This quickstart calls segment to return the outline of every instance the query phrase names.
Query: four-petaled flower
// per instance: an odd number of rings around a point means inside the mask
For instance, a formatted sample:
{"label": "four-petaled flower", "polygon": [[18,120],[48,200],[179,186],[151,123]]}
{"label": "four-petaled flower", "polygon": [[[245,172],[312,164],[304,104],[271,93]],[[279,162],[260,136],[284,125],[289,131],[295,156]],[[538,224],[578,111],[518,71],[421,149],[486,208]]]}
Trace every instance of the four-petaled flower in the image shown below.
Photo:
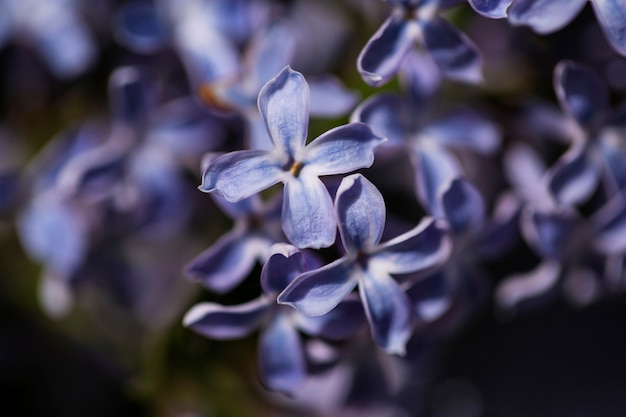
{"label": "four-petaled flower", "polygon": [[353,123],[335,128],[323,134],[305,146],[308,125],[309,91],[304,76],[287,66],[273,79],[264,86],[259,95],[258,106],[274,145],[272,151],[256,150],[241,150],[222,155],[209,164],[203,175],[201,190],[207,192],[217,192],[229,201],[235,202],[252,195],[280,182],[285,184],[282,214],[282,226],[286,236],[295,245],[302,248],[316,248],[327,247],[334,243],[336,234],[332,200],[319,176],[346,173],[372,165],[374,158],[373,149],[385,140],[375,136],[367,125],[362,123]]}

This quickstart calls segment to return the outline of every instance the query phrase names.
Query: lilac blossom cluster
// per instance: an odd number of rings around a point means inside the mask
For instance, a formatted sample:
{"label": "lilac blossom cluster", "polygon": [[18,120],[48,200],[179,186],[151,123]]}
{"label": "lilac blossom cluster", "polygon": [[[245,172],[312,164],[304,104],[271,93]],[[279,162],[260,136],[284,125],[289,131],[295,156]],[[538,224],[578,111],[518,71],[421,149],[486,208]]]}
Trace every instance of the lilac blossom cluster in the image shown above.
{"label": "lilac blossom cluster", "polygon": [[[476,310],[489,306],[502,317],[512,317],[562,298],[579,308],[624,291],[626,244],[626,107],[623,102],[626,80],[626,24],[626,3],[618,0],[572,0],[386,0],[329,2],[252,0],[156,0],[100,5],[110,19],[110,41],[127,53],[108,74],[107,109],[82,118],[53,137],[23,167],[15,163],[18,154],[11,130],[0,131],[0,210],[13,214],[16,233],[26,254],[40,265],[39,296],[43,311],[56,318],[67,316],[92,285],[148,327],[184,326],[207,338],[222,341],[256,336],[256,375],[275,401],[345,416],[365,401],[372,415],[399,415],[421,409],[404,405],[413,379],[429,373],[416,358],[467,322]],[[53,76],[66,82],[86,76],[104,52],[102,29],[79,0],[54,0],[29,12],[35,0],[0,0],[0,45],[12,43],[32,51]],[[565,28],[584,12],[598,34],[588,37],[604,48],[605,72],[582,52],[550,61],[551,91],[530,92],[534,78],[515,66],[520,36],[538,41]],[[378,398],[358,399],[359,371],[374,368],[395,376],[379,381],[386,391]],[[495,38],[463,23],[473,18],[495,30]],[[364,22],[363,42],[352,48],[358,32],[350,18]],[[350,69],[338,68],[339,55],[348,49]],[[311,404],[311,397],[333,397],[329,404]]]}

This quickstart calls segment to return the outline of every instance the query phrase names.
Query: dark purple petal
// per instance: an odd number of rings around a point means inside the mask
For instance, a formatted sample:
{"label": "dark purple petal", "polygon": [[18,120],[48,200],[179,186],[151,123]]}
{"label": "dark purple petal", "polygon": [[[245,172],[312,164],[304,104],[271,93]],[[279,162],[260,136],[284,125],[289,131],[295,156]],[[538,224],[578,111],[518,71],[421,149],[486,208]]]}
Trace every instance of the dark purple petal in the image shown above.
{"label": "dark purple petal", "polygon": [[450,254],[452,246],[446,222],[425,217],[415,228],[384,243],[377,248],[375,253],[371,254],[370,262],[371,268],[380,269],[392,274],[402,274],[424,270],[441,264],[446,261]]}
{"label": "dark purple petal", "polygon": [[453,233],[458,234],[462,234],[478,230],[483,224],[485,217],[485,204],[482,196],[475,186],[463,177],[459,177],[450,182],[443,190],[441,196],[441,205]]}
{"label": "dark purple petal", "polygon": [[278,297],[278,303],[292,306],[304,314],[312,316],[319,316],[327,313],[337,306],[356,286],[361,273],[357,271],[352,261],[342,258],[317,270],[306,272],[297,277]]}
{"label": "dark purple petal", "polygon": [[341,238],[346,251],[351,254],[357,254],[360,250],[369,251],[380,241],[385,225],[386,211],[383,196],[373,184],[360,174],[354,174],[343,179],[336,194],[335,205]]}
{"label": "dark purple petal", "polygon": [[292,157],[304,146],[307,136],[309,112],[309,88],[302,74],[293,70],[288,66],[264,85],[259,94],[258,103],[259,110],[266,124],[271,139],[278,151]]}
{"label": "dark purple petal", "polygon": [[564,256],[567,252],[571,245],[576,244],[575,238],[580,222],[579,218],[572,212],[568,211],[544,212],[527,207],[522,214],[521,230],[530,245],[543,256],[550,259],[558,259]]}
{"label": "dark purple petal", "polygon": [[136,52],[147,54],[155,53],[164,46],[167,40],[167,36],[165,28],[154,6],[146,2],[140,1],[136,1],[124,5],[117,13],[114,29],[114,33],[118,41],[123,45]]}
{"label": "dark purple petal", "polygon": [[332,340],[339,340],[347,338],[354,334],[365,322],[365,316],[361,302],[358,297],[353,297],[349,295],[333,309],[324,315],[318,316],[310,316],[302,314],[298,314],[295,318],[297,325],[303,332],[307,334]]}
{"label": "dark purple petal", "polygon": [[515,192],[524,202],[529,202],[537,208],[548,210],[554,207],[554,199],[550,192],[546,183],[544,175],[546,168],[539,156],[533,149],[520,142],[515,144],[504,153],[504,169],[508,179],[512,185]]}
{"label": "dark purple petal", "polygon": [[624,193],[620,192],[614,196],[611,200],[595,213],[591,219],[592,237],[593,246],[602,253],[609,255],[626,253],[626,197]]}
{"label": "dark purple petal", "polygon": [[550,261],[545,261],[533,270],[528,272],[516,274],[506,278],[498,286],[495,293],[495,298],[497,303],[501,308],[508,309],[513,309],[520,303],[527,300],[539,297],[549,292],[557,283],[560,276],[561,269],[559,263]]}
{"label": "dark purple petal", "polygon": [[359,290],[366,314],[376,343],[384,349],[387,353],[401,355],[405,355],[405,346],[413,330],[413,312],[411,303],[407,296],[391,277],[378,271],[367,272],[359,281]]}
{"label": "dark purple petal", "polygon": [[626,161],[626,148],[623,143],[623,138],[626,137],[626,128],[620,128],[606,127],[601,131],[598,143],[598,149],[601,154],[606,174],[603,179],[609,195],[612,195],[626,187],[626,164],[623,162]]}
{"label": "dark purple petal", "polygon": [[505,18],[507,15],[507,9],[513,0],[468,0],[470,4],[476,11],[484,16],[491,18]]}
{"label": "dark purple petal", "polygon": [[590,198],[596,189],[599,181],[600,172],[585,145],[580,146],[574,145],[546,174],[549,188],[555,199],[560,204],[566,206],[572,206],[583,203]]}
{"label": "dark purple petal", "polygon": [[304,151],[304,166],[301,171],[316,175],[330,175],[347,173],[362,168],[370,167],[374,161],[374,149],[382,143],[384,139],[375,135],[367,124],[361,123],[352,123],[334,128],[324,133],[307,145]]}
{"label": "dark purple petal", "polygon": [[207,192],[216,191],[229,201],[236,202],[253,195],[279,182],[283,176],[283,168],[280,160],[273,155],[265,151],[254,151],[245,150],[227,153],[212,161],[203,173],[202,185],[198,188],[202,191]]}
{"label": "dark purple petal", "polygon": [[257,236],[244,234],[240,232],[231,232],[221,237],[216,243],[196,257],[186,268],[186,273],[195,281],[200,283],[212,291],[218,293],[226,293],[243,281],[251,271],[257,260],[263,260],[268,256],[271,243]]}
{"label": "dark purple petal", "polygon": [[436,273],[424,278],[419,279],[406,290],[407,295],[411,301],[417,318],[423,322],[430,322],[436,320],[444,314],[450,307],[452,303],[451,289],[446,279],[444,274]]}
{"label": "dark purple petal", "polygon": [[206,337],[221,340],[236,339],[244,337],[248,335],[257,329],[266,316],[273,304],[270,299],[260,298],[243,304],[234,306],[224,306],[215,303],[205,302],[194,305],[185,315],[183,319],[183,325]]}
{"label": "dark purple petal", "polygon": [[304,255],[299,249],[291,245],[284,243],[276,243],[271,247],[269,256],[262,269],[261,274],[261,284],[264,291],[268,294],[273,293],[277,294],[283,290],[300,274],[308,270]]}
{"label": "dark purple petal", "polygon": [[621,0],[594,0],[591,3],[594,8],[599,24],[613,48],[622,55],[626,56],[626,4]]}
{"label": "dark purple petal", "polygon": [[411,26],[415,23],[402,17],[390,16],[383,24],[367,43],[359,55],[357,62],[357,68],[364,81],[370,85],[375,86],[379,86],[385,83],[395,75],[399,68],[403,59],[414,43],[414,36],[411,32]]}
{"label": "dark purple petal", "polygon": [[263,385],[271,390],[291,394],[295,393],[301,386],[306,378],[306,363],[301,338],[286,314],[276,314],[266,329],[261,333],[259,341],[258,360],[259,378]]}
{"label": "dark purple petal", "polygon": [[422,146],[422,144],[418,144],[413,147],[411,155],[415,170],[415,181],[419,200],[432,215],[444,216],[440,205],[439,196],[443,186],[463,173],[460,165],[452,154],[444,148],[434,144],[428,144],[428,146]]}
{"label": "dark purple petal", "polygon": [[454,26],[442,18],[435,17],[422,23],[422,29],[425,43],[428,50],[439,67],[446,76],[452,79],[472,83],[477,83],[482,81],[482,59],[479,50],[468,37],[461,32]]}
{"label": "dark purple petal", "polygon": [[538,33],[545,34],[554,32],[562,28],[574,19],[574,18],[583,8],[587,0],[516,0],[508,10],[509,21],[514,25],[524,25],[529,26]]}
{"label": "dark purple petal", "polygon": [[313,248],[317,249],[330,246],[334,243],[336,236],[336,222],[332,200],[326,188],[320,179],[315,176],[306,176],[302,175],[286,182],[284,190],[284,196],[282,214],[282,221],[283,231],[291,243],[300,248]]}
{"label": "dark purple petal", "polygon": [[585,66],[569,61],[562,61],[556,66],[554,78],[555,90],[559,99],[562,108],[584,128],[591,129],[597,126],[606,117],[609,106],[609,91],[604,81],[594,72]]}
{"label": "dark purple petal", "polygon": [[390,146],[404,144],[408,135],[406,132],[407,127],[402,117],[405,111],[405,107],[400,98],[396,95],[388,93],[383,93],[372,96],[364,101],[356,108],[351,117],[351,121],[356,122],[363,122],[370,126],[375,134],[388,139],[382,146]]}
{"label": "dark purple petal", "polygon": [[501,137],[501,133],[497,127],[483,116],[471,110],[463,110],[453,112],[443,117],[438,120],[423,127],[420,133],[431,138],[438,143],[461,148],[467,148],[481,153],[488,154],[495,152],[500,147]]}
{"label": "dark purple petal", "polygon": [[154,103],[150,93],[150,89],[146,82],[146,76],[138,68],[132,67],[123,67],[115,70],[109,80],[109,95],[110,105],[114,120],[120,122],[134,126],[144,120]]}
{"label": "dark purple petal", "polygon": [[496,259],[501,257],[512,249],[515,244],[518,243],[520,236],[519,226],[522,203],[518,198],[511,193],[506,192],[496,200],[494,212],[491,220],[483,229],[480,233],[475,244],[474,250],[482,257],[488,259]]}

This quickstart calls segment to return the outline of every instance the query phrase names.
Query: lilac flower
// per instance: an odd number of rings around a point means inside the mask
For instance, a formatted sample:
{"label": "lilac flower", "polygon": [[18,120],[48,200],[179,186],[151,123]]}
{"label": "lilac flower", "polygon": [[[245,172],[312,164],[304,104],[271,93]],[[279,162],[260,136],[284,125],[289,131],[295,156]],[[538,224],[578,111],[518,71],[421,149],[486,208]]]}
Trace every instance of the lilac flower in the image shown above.
{"label": "lilac flower", "polygon": [[357,299],[346,300],[331,313],[322,317],[309,317],[290,308],[276,304],[276,296],[299,274],[308,270],[305,254],[289,244],[279,243],[272,247],[270,255],[262,270],[261,281],[264,293],[258,298],[243,304],[234,306],[224,306],[208,302],[197,304],[188,311],[183,320],[184,325],[209,338],[224,340],[242,338],[259,328],[261,331],[258,354],[259,379],[268,389],[287,393],[294,393],[300,388],[307,376],[307,361],[299,331],[314,336],[336,340],[348,337],[362,324],[363,320],[361,305]]}
{"label": "lilac flower", "polygon": [[438,196],[442,186],[463,173],[458,158],[447,148],[469,149],[479,153],[490,154],[496,150],[500,141],[500,133],[497,127],[478,113],[470,110],[459,110],[447,113],[440,117],[429,119],[422,108],[414,108],[409,101],[388,93],[384,93],[371,97],[357,107],[350,120],[368,123],[374,132],[389,139],[377,151],[377,155],[387,150],[404,152],[408,151],[414,166],[416,191],[418,197],[424,206],[434,215],[445,217]]}
{"label": "lilac flower", "polygon": [[481,59],[477,48],[467,37],[439,15],[441,0],[388,0],[393,7],[393,12],[368,42],[358,57],[357,67],[364,81],[373,86],[378,86],[387,82],[398,70],[406,54],[413,46],[414,42],[420,42],[432,56],[442,72],[449,78],[473,83],[481,81]]}
{"label": "lilac flower", "polygon": [[507,9],[510,5],[513,0],[468,0],[469,4],[479,13],[484,16],[491,18],[503,18],[507,17]]}
{"label": "lilac flower", "polygon": [[235,203],[228,202],[218,195],[214,195],[214,200],[235,222],[233,229],[225,234],[213,245],[195,258],[186,268],[186,272],[195,280],[200,282],[209,289],[217,293],[224,293],[229,291],[245,279],[251,271],[257,260],[265,263],[270,253],[270,249],[273,244],[284,240],[280,224],[281,196],[277,196],[265,205],[257,194]]}
{"label": "lilac flower", "polygon": [[373,184],[358,173],[344,178],[337,192],[335,203],[341,238],[347,255],[319,269],[301,274],[278,296],[279,303],[290,305],[306,314],[316,316],[327,314],[348,294],[358,285],[362,301],[376,342],[389,353],[404,354],[406,343],[412,333],[413,313],[409,299],[390,274],[405,274],[433,267],[445,261],[451,250],[445,223],[426,218],[415,228],[383,244],[379,244],[385,223],[385,207],[383,197]]}
{"label": "lilac flower", "polygon": [[285,67],[276,77],[266,84],[259,96],[259,108],[275,148],[271,151],[255,150],[245,150],[228,153],[215,159],[204,172],[201,190],[207,192],[216,191],[229,201],[235,202],[259,192],[281,181],[285,186],[282,215],[285,235],[295,246],[317,248],[330,246],[335,241],[336,229],[331,198],[318,176],[344,173],[372,165],[374,156],[372,150],[384,140],[373,134],[366,124],[354,123],[333,129],[320,136],[305,146],[308,123],[309,90],[302,74]]}
{"label": "lilac flower", "polygon": [[[515,25],[529,25],[536,33],[545,34],[555,32],[568,24],[578,15],[588,0],[514,0],[508,10],[509,21]],[[590,0],[601,28],[613,49],[622,55],[626,55],[626,4],[620,0]]]}

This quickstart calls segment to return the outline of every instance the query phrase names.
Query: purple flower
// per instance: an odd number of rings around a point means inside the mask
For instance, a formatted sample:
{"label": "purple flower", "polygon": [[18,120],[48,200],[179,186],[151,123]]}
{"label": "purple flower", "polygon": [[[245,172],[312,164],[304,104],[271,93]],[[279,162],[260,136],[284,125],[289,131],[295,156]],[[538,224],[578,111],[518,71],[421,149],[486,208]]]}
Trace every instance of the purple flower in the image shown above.
{"label": "purple flower", "polygon": [[393,7],[393,12],[368,42],[358,57],[357,68],[365,82],[374,86],[379,86],[390,80],[399,68],[404,58],[415,42],[420,42],[432,56],[442,72],[449,78],[469,82],[478,82],[482,80],[481,69],[482,61],[477,48],[467,37],[447,21],[439,16],[440,0],[388,0]]}
{"label": "purple flower", "polygon": [[[508,11],[509,20],[512,24],[529,26],[538,33],[545,34],[555,32],[568,24],[576,17],[586,4],[587,0],[514,0]],[[620,54],[626,55],[626,4],[621,0],[590,0],[600,25],[612,47]]]}
{"label": "purple flower", "polygon": [[469,4],[479,13],[484,16],[492,18],[503,18],[507,17],[507,9],[513,0],[468,0]]}
{"label": "purple flower", "polygon": [[285,184],[282,216],[285,235],[295,246],[317,248],[330,246],[335,241],[336,229],[331,198],[319,176],[345,173],[372,165],[374,157],[373,150],[384,140],[374,135],[368,126],[362,123],[354,123],[333,129],[323,134],[305,146],[308,124],[309,93],[307,83],[301,74],[286,66],[277,76],[265,85],[259,96],[258,106],[274,146],[271,151],[257,150],[236,151],[220,156],[211,163],[204,172],[201,190],[207,192],[217,192],[229,201],[235,202],[250,196],[280,182]]}
{"label": "purple flower", "polygon": [[442,222],[432,219],[425,219],[413,229],[380,245],[385,222],[385,204],[382,196],[375,186],[358,173],[344,178],[337,192],[335,203],[341,238],[347,255],[321,268],[301,274],[278,296],[279,303],[290,305],[308,315],[317,316],[327,314],[358,285],[362,301],[376,342],[389,353],[404,354],[406,342],[411,336],[414,317],[411,302],[390,274],[404,274],[431,268],[445,261],[450,251],[447,226]]}
{"label": "purple flower", "polygon": [[314,336],[336,340],[348,337],[362,324],[363,320],[361,305],[357,299],[346,300],[331,314],[320,317],[311,317],[304,315],[293,309],[276,303],[276,296],[299,274],[308,270],[305,254],[291,245],[280,243],[273,246],[269,257],[262,270],[261,281],[264,293],[261,297],[240,305],[227,306],[206,302],[195,305],[184,317],[184,325],[209,338],[224,340],[241,338],[260,328],[261,332],[258,353],[259,378],[268,389],[289,393],[294,393],[300,388],[307,375],[307,363],[299,331]]}

